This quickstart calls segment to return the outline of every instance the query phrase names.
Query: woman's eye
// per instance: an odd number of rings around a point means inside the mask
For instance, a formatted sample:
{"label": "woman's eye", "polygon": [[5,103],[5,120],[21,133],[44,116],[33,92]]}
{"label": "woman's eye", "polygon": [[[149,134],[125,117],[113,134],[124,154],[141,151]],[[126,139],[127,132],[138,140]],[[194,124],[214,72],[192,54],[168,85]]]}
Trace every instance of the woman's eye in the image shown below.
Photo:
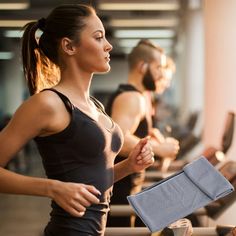
{"label": "woman's eye", "polygon": [[103,36],[98,37],[96,39],[100,41],[101,40],[103,39]]}

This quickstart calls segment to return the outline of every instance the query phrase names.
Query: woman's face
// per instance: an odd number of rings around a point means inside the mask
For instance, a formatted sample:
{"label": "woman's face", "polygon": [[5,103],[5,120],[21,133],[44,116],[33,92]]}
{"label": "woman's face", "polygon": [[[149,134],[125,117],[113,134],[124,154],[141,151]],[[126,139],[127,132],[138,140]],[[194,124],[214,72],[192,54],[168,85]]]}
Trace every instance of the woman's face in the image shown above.
{"label": "woman's face", "polygon": [[105,31],[102,23],[100,19],[94,13],[92,15],[85,19],[86,25],[82,31],[80,35],[80,39],[79,44],[77,47],[77,62],[79,67],[87,72],[92,73],[96,72],[101,73],[108,72],[110,69],[109,60],[110,62],[110,55],[109,53],[112,49],[112,45],[106,40],[105,35]]}

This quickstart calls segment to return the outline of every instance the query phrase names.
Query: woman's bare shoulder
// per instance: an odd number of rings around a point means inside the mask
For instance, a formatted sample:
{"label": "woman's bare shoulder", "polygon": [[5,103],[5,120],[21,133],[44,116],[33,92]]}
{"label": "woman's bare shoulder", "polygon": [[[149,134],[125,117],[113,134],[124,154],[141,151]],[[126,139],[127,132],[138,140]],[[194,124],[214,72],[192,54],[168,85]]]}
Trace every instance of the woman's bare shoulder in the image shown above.
{"label": "woman's bare shoulder", "polygon": [[43,91],[43,92],[33,95],[26,100],[22,104],[16,111],[13,117],[16,122],[21,124],[25,123],[29,125],[29,126],[33,126],[37,129],[40,130],[51,129],[48,127],[50,127],[55,124],[55,123],[58,119],[58,117],[62,117],[63,112],[66,113],[66,110],[64,105],[62,101],[59,97],[58,95],[51,91]]}
{"label": "woman's bare shoulder", "polygon": [[24,105],[28,107],[37,107],[38,110],[43,111],[53,111],[57,109],[58,107],[58,106],[62,105],[62,102],[58,95],[56,93],[49,90],[47,90],[42,92],[41,92],[34,95],[30,97],[26,100]]}

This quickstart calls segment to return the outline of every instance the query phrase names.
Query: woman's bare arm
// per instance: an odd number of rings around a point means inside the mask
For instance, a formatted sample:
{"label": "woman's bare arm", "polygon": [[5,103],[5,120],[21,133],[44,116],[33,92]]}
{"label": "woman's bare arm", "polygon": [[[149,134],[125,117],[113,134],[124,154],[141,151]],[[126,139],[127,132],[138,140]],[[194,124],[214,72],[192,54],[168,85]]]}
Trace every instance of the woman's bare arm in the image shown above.
{"label": "woman's bare arm", "polygon": [[94,203],[100,202],[96,196],[100,194],[96,188],[88,185],[71,183],[65,183],[60,181],[41,178],[29,177],[17,174],[3,168],[9,161],[28,141],[37,136],[43,136],[58,132],[64,129],[68,124],[70,120],[70,116],[61,100],[53,93],[47,91],[32,97],[20,106],[9,123],[0,133],[0,192],[4,193],[33,195],[49,197],[53,199],[63,208],[74,216],[80,216],[84,214],[86,207]]}

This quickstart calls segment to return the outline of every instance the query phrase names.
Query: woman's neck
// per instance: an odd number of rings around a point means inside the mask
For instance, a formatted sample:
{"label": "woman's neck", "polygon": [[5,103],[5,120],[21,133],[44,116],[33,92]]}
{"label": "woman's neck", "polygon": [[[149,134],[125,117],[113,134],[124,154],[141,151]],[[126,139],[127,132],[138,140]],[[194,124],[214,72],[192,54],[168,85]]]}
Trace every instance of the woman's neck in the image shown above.
{"label": "woman's neck", "polygon": [[55,89],[57,89],[65,93],[73,98],[76,98],[81,100],[86,101],[89,99],[90,95],[90,88],[92,77],[93,75],[88,73],[77,70],[76,72],[72,70],[63,70],[61,73],[61,79],[57,86],[55,86]]}

